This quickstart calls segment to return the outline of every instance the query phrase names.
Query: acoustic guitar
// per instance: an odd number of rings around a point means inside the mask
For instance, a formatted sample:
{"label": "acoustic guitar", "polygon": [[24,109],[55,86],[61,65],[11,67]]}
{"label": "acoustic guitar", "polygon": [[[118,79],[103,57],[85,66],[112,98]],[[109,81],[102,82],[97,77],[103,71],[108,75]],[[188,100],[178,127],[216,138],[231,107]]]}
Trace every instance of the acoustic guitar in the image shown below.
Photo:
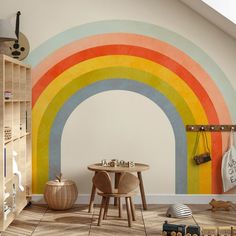
{"label": "acoustic guitar", "polygon": [[20,24],[20,17],[21,13],[19,10],[16,15],[16,22],[15,33],[17,37],[17,40],[10,42],[11,57],[15,58],[19,60],[23,60],[29,53],[30,48],[28,40],[24,34],[20,32],[19,28]]}

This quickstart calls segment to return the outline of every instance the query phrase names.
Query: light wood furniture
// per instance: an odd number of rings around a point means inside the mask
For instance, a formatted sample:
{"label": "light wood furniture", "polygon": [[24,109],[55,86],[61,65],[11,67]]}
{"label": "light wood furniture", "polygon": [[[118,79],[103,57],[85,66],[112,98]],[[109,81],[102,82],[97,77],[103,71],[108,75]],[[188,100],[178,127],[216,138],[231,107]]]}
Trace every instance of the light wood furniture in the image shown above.
{"label": "light wood furniture", "polygon": [[0,219],[0,231],[4,231],[7,227],[28,203],[27,197],[29,197],[31,193],[31,174],[32,170],[31,165],[31,74],[30,66],[4,55],[0,55],[0,138]]}
{"label": "light wood furniture", "polygon": [[[140,194],[141,194],[143,209],[146,210],[147,210],[147,206],[144,188],[142,177],[142,172],[147,170],[149,169],[149,165],[140,163],[135,163],[135,167],[129,168],[131,167],[123,167],[119,166],[115,167],[105,166],[105,167],[100,164],[101,163],[95,163],[97,164],[92,164],[87,167],[90,170],[95,172],[95,174],[100,171],[106,171],[111,173],[115,173],[115,188],[117,188],[118,187],[119,179],[121,175],[121,173],[126,172],[136,172],[138,176],[139,182]],[[91,212],[93,207],[95,195],[96,193],[96,188],[94,184],[93,183],[90,197],[89,208],[89,212]],[[117,204],[115,200],[115,205]]]}
{"label": "light wood furniture", "polygon": [[[101,191],[102,192],[98,192],[98,195],[102,196],[102,201],[101,201],[99,217],[97,226],[98,225],[100,227],[102,218],[106,219],[107,214],[109,205],[109,201],[111,197],[118,199],[119,205],[119,216],[120,218],[122,214],[121,203],[121,198],[124,197],[126,202],[126,206],[128,222],[128,226],[131,227],[132,225],[132,221],[136,219],[135,216],[135,210],[132,198],[135,194],[134,190],[138,187],[139,183],[138,177],[137,177],[132,174],[128,172],[126,172],[122,173],[117,189],[113,189],[111,179],[107,171],[101,171],[97,172],[93,178],[93,183],[97,189]],[[132,220],[131,219],[131,214],[132,216]]]}

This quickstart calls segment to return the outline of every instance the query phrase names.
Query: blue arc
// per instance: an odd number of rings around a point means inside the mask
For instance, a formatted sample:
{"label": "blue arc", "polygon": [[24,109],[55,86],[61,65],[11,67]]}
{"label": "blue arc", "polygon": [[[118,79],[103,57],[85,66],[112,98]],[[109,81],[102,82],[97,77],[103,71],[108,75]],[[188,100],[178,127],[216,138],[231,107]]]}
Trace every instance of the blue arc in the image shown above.
{"label": "blue arc", "polygon": [[121,78],[116,78],[118,79],[102,80],[87,86],[71,96],[69,100],[62,106],[55,119],[53,123],[50,135],[49,156],[49,173],[50,179],[54,179],[54,173],[60,173],[61,169],[61,143],[62,133],[67,120],[76,107],[88,98],[94,95],[105,91],[114,90],[124,90],[138,93],[152,100],[155,104],[161,108],[168,118],[172,126],[174,132],[175,140],[175,157],[176,161],[175,166],[175,190],[176,194],[187,194],[187,143],[185,130],[184,125],[180,116],[176,109],[164,95],[155,89],[140,82],[135,81]]}

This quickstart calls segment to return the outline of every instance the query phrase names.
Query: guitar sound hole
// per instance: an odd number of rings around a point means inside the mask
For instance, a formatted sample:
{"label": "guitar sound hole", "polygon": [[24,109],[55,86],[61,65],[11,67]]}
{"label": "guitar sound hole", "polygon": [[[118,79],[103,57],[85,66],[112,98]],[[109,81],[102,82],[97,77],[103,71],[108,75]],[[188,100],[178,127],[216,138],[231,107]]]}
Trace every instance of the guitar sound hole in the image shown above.
{"label": "guitar sound hole", "polygon": [[17,51],[13,51],[12,54],[14,56],[18,56],[22,53],[18,51]]}
{"label": "guitar sound hole", "polygon": [[18,49],[19,48],[19,44],[17,43],[16,42],[13,46],[14,49]]}
{"label": "guitar sound hole", "polygon": [[[18,59],[20,56],[22,51],[23,53],[25,51],[25,47],[22,47],[18,50],[11,51],[13,52],[11,53],[13,57]],[[14,43],[13,47],[15,48],[13,49],[18,49],[19,47],[19,43],[17,48],[16,48]]]}

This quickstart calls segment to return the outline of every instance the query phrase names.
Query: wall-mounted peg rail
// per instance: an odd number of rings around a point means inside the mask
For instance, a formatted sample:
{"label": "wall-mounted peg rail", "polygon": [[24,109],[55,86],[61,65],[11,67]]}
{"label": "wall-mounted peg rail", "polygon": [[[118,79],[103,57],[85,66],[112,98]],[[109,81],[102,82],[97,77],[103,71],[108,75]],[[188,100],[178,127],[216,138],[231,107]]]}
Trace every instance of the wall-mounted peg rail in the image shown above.
{"label": "wall-mounted peg rail", "polygon": [[186,131],[191,132],[205,131],[212,132],[228,132],[234,130],[232,131],[236,131],[236,125],[186,125]]}

